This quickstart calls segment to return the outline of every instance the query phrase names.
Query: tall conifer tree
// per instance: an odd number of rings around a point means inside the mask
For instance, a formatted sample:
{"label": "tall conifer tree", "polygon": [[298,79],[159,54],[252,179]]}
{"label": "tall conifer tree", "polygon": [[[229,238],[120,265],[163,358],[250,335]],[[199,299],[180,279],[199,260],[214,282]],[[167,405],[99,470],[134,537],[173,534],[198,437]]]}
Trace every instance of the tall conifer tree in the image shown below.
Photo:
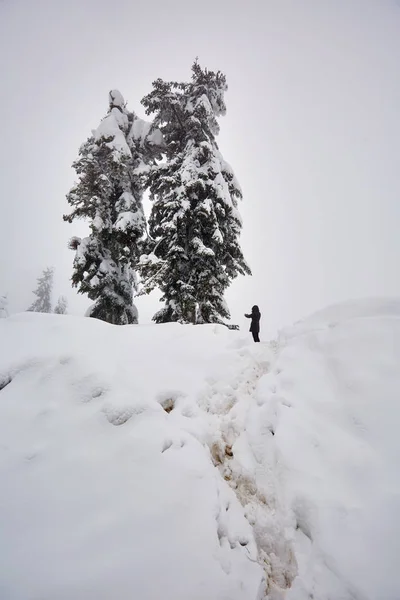
{"label": "tall conifer tree", "polygon": [[241,220],[238,210],[238,201],[243,195],[232,170],[219,151],[215,138],[219,131],[217,118],[226,112],[224,94],[227,88],[225,75],[202,69],[196,61],[192,68],[192,80],[188,83],[166,82],[159,79],[153,85],[153,91],[142,100],[148,114],[154,114],[154,125],[162,131],[166,147],[165,160],[152,167],[149,178],[150,193],[153,202],[149,225],[150,240],[147,254],[141,257],[140,267],[145,293],[159,286],[165,306],[153,318],[156,322],[211,323],[231,318],[223,294],[237,274],[251,274],[239,244]]}
{"label": "tall conifer tree", "polygon": [[140,253],[140,243],[145,227],[145,220],[142,204],[142,189],[140,174],[148,155],[148,148],[158,142],[149,124],[137,118],[135,114],[127,110],[123,97],[116,89],[109,93],[109,111],[98,127],[80,149],[79,157],[73,165],[80,179],[66,197],[73,210],[63,218],[70,223],[81,217],[90,221],[90,235],[83,239],[72,237],[69,247],[76,251],[72,279],[73,286],[78,287],[79,293],[86,294],[94,302],[88,315],[116,324],[138,323],[137,310],[133,303],[133,291],[136,287],[135,267]]}

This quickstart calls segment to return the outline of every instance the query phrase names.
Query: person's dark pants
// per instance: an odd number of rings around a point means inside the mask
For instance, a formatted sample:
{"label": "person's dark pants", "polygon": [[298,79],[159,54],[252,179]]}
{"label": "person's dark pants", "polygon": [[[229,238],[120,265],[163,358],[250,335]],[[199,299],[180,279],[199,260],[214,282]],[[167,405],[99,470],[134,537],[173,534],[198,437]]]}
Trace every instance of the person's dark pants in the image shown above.
{"label": "person's dark pants", "polygon": [[253,338],[254,342],[260,342],[259,336],[259,332],[255,331],[252,331]]}

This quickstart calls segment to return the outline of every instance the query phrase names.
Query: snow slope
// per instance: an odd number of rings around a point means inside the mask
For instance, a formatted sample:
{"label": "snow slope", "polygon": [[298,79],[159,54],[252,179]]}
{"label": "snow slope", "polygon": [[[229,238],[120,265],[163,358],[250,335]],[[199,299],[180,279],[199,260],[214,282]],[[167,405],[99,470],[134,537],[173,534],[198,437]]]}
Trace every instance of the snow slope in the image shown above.
{"label": "snow slope", "polygon": [[316,599],[396,600],[400,598],[400,584],[397,571],[400,553],[400,406],[400,300],[378,300],[349,303],[329,308],[282,332],[279,339],[279,352],[273,368],[261,381],[257,393],[261,413],[255,426],[255,440],[269,421],[275,433],[273,447],[286,503],[296,517],[295,551],[300,573],[287,597],[291,600]]}
{"label": "snow slope", "polygon": [[159,325],[115,327],[93,319],[27,313],[0,320],[0,600],[133,600],[258,600],[262,598],[298,600],[399,600],[400,592],[396,569],[400,548],[399,406],[400,378],[400,300],[350,303],[328,309],[282,332],[276,341],[255,345],[243,334],[218,326]]}

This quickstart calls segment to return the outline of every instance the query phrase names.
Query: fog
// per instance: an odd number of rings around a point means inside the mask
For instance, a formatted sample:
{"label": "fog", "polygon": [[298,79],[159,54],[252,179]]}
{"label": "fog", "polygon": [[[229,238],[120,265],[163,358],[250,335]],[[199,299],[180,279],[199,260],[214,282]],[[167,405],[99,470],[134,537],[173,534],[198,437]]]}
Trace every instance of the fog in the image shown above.
{"label": "fog", "polygon": [[[254,276],[235,279],[227,295],[233,321],[245,329],[248,325],[242,314],[258,303],[263,314],[262,335],[273,335],[277,329],[331,303],[353,298],[400,295],[399,260],[400,179],[399,175],[400,139],[400,5],[394,0],[328,0],[202,1],[136,2],[121,0],[117,5],[103,0],[3,0],[0,4],[1,141],[0,148],[0,293],[8,293],[10,312],[24,311],[32,301],[37,278],[46,266],[55,267],[54,301],[60,293],[67,295],[71,314],[83,314],[90,302],[70,287],[73,253],[67,247],[69,237],[86,232],[87,223],[68,225],[61,218],[68,209],[65,196],[76,177],[71,167],[81,145],[108,110],[108,90],[119,88],[131,109],[144,118],[140,101],[156,78],[184,80],[190,77],[190,66],[197,55],[202,66],[225,72],[228,82],[227,115],[220,121],[219,149],[235,171],[245,194],[240,209],[244,221],[242,247]],[[137,299],[141,323],[148,323],[159,306],[156,295]]]}

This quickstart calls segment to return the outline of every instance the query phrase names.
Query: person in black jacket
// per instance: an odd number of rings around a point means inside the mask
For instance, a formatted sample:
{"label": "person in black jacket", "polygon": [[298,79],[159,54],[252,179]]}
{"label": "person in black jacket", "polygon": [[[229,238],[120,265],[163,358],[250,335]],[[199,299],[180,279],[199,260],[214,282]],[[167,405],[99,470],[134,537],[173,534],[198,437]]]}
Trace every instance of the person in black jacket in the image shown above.
{"label": "person in black jacket", "polygon": [[252,307],[252,313],[243,315],[247,318],[251,318],[250,332],[251,332],[253,336],[254,342],[260,342],[259,336],[260,326],[260,322],[261,314],[257,305],[256,305]]}

